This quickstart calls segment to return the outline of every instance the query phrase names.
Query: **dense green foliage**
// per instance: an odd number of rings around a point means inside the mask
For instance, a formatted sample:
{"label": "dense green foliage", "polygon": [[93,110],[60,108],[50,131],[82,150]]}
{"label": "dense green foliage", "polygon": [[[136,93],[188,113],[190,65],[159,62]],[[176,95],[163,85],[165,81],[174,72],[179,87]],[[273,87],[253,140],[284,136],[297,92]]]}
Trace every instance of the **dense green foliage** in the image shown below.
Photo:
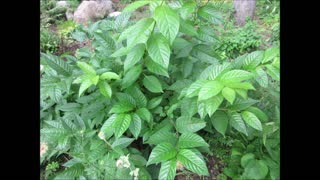
{"label": "dense green foliage", "polygon": [[[257,47],[256,42],[236,41],[232,38],[220,37],[229,40],[218,41],[213,27],[224,25],[223,16],[215,4],[209,3],[198,4],[190,0],[171,3],[164,1],[136,1],[130,4],[124,9],[122,14],[114,19],[106,19],[93,23],[87,27],[78,25],[72,34],[73,38],[81,42],[90,39],[92,47],[84,47],[77,50],[75,56],[65,55],[60,57],[45,52],[41,54],[41,63],[44,67],[41,71],[41,99],[40,103],[41,125],[41,164],[46,165],[52,158],[67,155],[68,159],[63,165],[63,170],[55,172],[57,167],[53,162],[46,166],[51,171],[45,177],[49,179],[173,179],[179,171],[186,170],[201,176],[209,176],[205,155],[213,154],[210,139],[216,137],[229,139],[226,146],[230,149],[230,156],[224,155],[227,166],[220,178],[227,176],[237,179],[279,179],[279,142],[280,119],[279,114],[279,73],[280,69],[279,48],[275,46],[262,50],[247,49],[252,46]],[[130,16],[136,9],[148,4],[152,16],[143,18],[134,23],[129,23]],[[253,26],[249,23],[239,34],[238,39],[245,37],[258,40],[248,26]],[[230,43],[235,45],[229,50]],[[221,47],[219,52],[215,47]]]}
{"label": "dense green foliage", "polygon": [[40,51],[42,52],[51,53],[55,53],[57,50],[60,43],[60,38],[55,34],[46,28],[44,27],[43,26],[40,30]]}

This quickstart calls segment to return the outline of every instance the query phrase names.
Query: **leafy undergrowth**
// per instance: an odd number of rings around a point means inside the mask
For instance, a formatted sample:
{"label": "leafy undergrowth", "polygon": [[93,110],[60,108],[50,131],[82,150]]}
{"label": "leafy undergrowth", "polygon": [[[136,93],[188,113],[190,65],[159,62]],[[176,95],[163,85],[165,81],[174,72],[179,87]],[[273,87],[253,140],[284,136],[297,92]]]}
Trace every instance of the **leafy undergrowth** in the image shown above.
{"label": "leafy undergrowth", "polygon": [[[196,179],[279,179],[280,150],[279,137],[280,133],[279,98],[280,67],[279,48],[276,44],[266,49],[261,49],[255,43],[260,40],[254,30],[255,26],[253,22],[244,27],[235,29],[227,21],[230,4],[205,2],[183,1],[165,1],[137,1],[126,6],[121,15],[92,23],[88,26],[77,25],[72,22],[61,23],[58,30],[64,41],[84,43],[84,47],[77,47],[74,53],[61,52],[57,55],[47,52],[41,52],[41,99],[40,103],[41,131],[41,164],[44,179]],[[149,15],[140,19],[131,15],[139,8],[145,8]],[[227,24],[231,34],[224,34],[220,28]],[[231,37],[238,33],[237,39]],[[242,37],[249,41],[242,42]]]}

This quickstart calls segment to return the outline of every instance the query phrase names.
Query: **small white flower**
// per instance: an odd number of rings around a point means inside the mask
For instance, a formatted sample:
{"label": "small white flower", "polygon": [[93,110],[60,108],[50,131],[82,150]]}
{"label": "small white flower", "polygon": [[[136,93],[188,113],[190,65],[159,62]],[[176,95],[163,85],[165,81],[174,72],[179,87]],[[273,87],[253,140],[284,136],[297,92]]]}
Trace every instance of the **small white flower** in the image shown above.
{"label": "small white flower", "polygon": [[135,178],[134,176],[134,180],[138,180],[138,179],[137,175]]}
{"label": "small white flower", "polygon": [[48,149],[48,146],[46,142],[41,142],[40,145],[40,157],[41,157],[45,154]]}
{"label": "small white flower", "polygon": [[183,164],[179,161],[177,161],[176,165],[176,169],[180,171],[184,170],[184,168]]}
{"label": "small white flower", "polygon": [[130,174],[130,176],[134,176],[135,178],[138,177],[139,173],[139,168],[136,168],[136,169],[132,171],[128,174]]}
{"label": "small white flower", "polygon": [[129,158],[129,154],[126,156],[120,156],[120,157],[116,162],[116,166],[119,168],[124,168],[122,167],[126,168],[129,168],[130,166]]}
{"label": "small white flower", "polygon": [[122,165],[123,163],[121,159],[120,159],[116,161],[116,167],[121,168],[124,166]]}
{"label": "small white flower", "polygon": [[113,12],[109,14],[109,17],[116,17],[120,15],[122,13],[117,11],[115,12]]}
{"label": "small white flower", "polygon": [[40,65],[40,71],[43,71],[44,67],[43,65]]}
{"label": "small white flower", "polygon": [[98,137],[103,140],[105,139],[105,136],[103,132],[99,132]]}

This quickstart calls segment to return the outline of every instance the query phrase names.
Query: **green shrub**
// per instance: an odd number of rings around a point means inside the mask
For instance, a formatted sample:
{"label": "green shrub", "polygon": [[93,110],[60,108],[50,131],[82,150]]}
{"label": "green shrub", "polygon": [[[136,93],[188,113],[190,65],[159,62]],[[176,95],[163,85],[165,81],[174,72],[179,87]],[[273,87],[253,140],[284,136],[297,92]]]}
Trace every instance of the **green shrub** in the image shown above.
{"label": "green shrub", "polygon": [[[121,15],[112,20],[108,19],[96,22],[87,27],[79,27],[71,36],[79,41],[90,40],[91,46],[78,49],[74,57],[67,55],[60,57],[45,53],[41,53],[41,64],[45,66],[42,72],[40,109],[41,125],[41,142],[46,145],[41,152],[41,163],[65,153],[71,158],[62,165],[65,169],[54,174],[54,179],[174,179],[176,172],[184,169],[188,174],[195,173],[201,176],[208,176],[209,174],[203,154],[212,154],[208,144],[202,134],[220,134],[223,138],[227,135],[233,138],[232,148],[240,147],[231,153],[238,158],[229,160],[224,174],[236,179],[238,177],[256,179],[271,178],[278,179],[279,127],[278,110],[274,109],[269,113],[260,107],[269,99],[262,89],[268,89],[271,83],[279,82],[279,48],[274,48],[245,54],[232,60],[219,58],[214,50],[215,35],[211,26],[222,24],[222,16],[210,3],[201,7],[192,1],[167,5],[166,1],[137,1],[127,6]],[[146,4],[150,4],[151,17],[144,18],[127,27],[131,12]],[[278,101],[270,101],[269,106],[278,107]]]}
{"label": "green shrub", "polygon": [[220,38],[220,42],[217,46],[216,51],[221,52],[225,52],[226,56],[232,58],[234,58],[238,56],[247,52],[251,52],[255,50],[260,46],[261,42],[261,35],[255,30],[257,29],[256,24],[252,21],[248,21],[243,27],[235,28],[232,22],[226,25],[226,29],[224,29],[220,30],[221,34]]}
{"label": "green shrub", "polygon": [[43,26],[40,30],[40,50],[41,52],[50,53],[54,53],[58,50],[60,42],[60,38],[54,33],[52,32],[48,29],[44,27]]}

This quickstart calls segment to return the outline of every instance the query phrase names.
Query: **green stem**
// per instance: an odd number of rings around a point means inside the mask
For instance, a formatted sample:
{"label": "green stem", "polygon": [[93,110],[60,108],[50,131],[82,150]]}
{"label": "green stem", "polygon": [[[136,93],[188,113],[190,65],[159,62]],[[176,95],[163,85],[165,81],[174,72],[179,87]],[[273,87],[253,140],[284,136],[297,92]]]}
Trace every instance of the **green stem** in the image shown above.
{"label": "green stem", "polygon": [[165,0],[163,0],[160,5],[161,7],[162,5],[163,4]]}
{"label": "green stem", "polygon": [[107,140],[103,139],[106,144],[107,144],[109,148],[113,150],[112,146],[111,145]]}

